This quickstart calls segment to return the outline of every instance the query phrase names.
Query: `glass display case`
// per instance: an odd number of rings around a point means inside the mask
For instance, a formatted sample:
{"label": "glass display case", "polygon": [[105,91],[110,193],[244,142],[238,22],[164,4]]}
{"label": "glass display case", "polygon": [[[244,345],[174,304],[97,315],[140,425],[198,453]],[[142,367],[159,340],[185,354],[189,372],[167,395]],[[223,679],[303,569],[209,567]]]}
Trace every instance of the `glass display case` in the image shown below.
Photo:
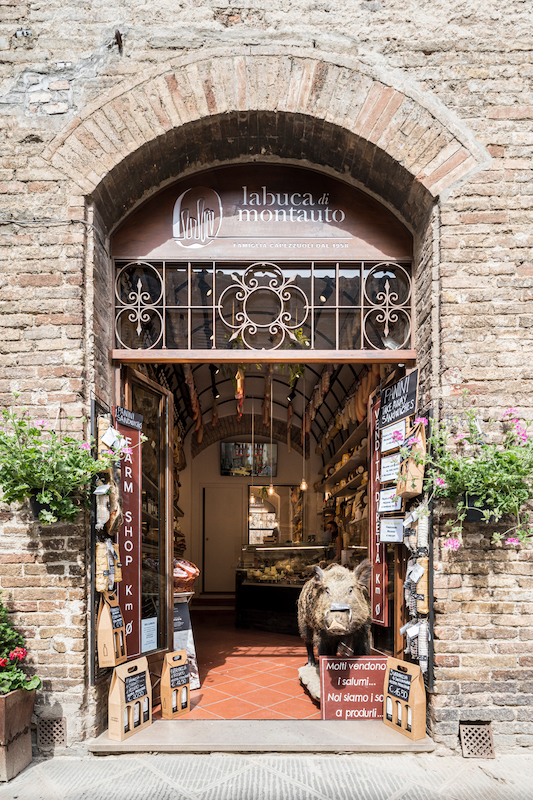
{"label": "glass display case", "polygon": [[242,573],[242,582],[247,583],[300,587],[313,575],[313,567],[316,563],[324,567],[335,557],[335,548],[329,545],[313,544],[291,545],[247,545],[242,547],[240,569]]}

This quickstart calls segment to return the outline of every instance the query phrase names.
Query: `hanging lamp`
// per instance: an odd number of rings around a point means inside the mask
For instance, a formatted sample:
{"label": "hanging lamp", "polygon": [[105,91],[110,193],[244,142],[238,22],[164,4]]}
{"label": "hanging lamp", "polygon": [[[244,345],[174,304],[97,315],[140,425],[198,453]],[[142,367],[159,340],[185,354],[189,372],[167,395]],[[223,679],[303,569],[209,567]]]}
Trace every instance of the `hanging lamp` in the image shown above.
{"label": "hanging lamp", "polygon": [[305,411],[306,407],[305,394],[305,382],[304,380],[303,399],[302,424],[302,456],[303,460],[302,467],[302,480],[300,486],[300,491],[306,491],[308,487],[307,482],[305,476],[305,439],[306,435],[305,428]]}

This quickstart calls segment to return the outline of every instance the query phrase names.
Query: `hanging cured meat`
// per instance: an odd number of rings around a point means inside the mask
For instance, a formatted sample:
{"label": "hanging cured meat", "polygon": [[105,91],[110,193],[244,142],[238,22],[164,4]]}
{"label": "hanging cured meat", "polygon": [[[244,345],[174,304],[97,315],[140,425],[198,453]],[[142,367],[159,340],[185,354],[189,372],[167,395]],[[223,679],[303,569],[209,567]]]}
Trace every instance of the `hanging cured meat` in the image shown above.
{"label": "hanging cured meat", "polygon": [[189,397],[192,411],[193,421],[195,421],[195,430],[197,438],[197,443],[200,444],[203,438],[203,427],[201,407],[195,385],[193,373],[190,365],[184,364],[183,366],[185,381],[189,391]]}
{"label": "hanging cured meat", "polygon": [[287,408],[287,446],[289,454],[291,451],[291,433],[292,423],[293,409],[292,402],[289,402]]}
{"label": "hanging cured meat", "polygon": [[243,414],[244,394],[245,392],[244,381],[244,369],[241,367],[239,367],[235,376],[236,386],[235,398],[237,402],[236,403],[236,408],[237,420],[240,422],[242,418]]}

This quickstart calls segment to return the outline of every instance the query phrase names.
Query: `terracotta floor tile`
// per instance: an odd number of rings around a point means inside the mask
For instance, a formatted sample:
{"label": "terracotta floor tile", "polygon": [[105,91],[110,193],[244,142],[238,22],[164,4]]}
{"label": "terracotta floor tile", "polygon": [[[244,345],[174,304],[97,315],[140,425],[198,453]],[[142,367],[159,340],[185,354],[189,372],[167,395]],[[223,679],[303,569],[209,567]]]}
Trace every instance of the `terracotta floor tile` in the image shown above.
{"label": "terracotta floor tile", "polygon": [[304,719],[315,712],[318,709],[310,699],[294,698],[289,698],[289,699],[273,706],[272,705],[273,710],[283,713],[292,718],[297,719]]}
{"label": "terracotta floor tile", "polygon": [[275,690],[283,693],[293,697],[301,696],[305,694],[305,690],[298,679],[290,679],[288,680],[284,680],[280,683],[275,684]]}
{"label": "terracotta floor tile", "polygon": [[276,663],[273,659],[271,660],[257,658],[254,663],[249,664],[251,668],[258,672],[262,672],[269,671],[276,667]]}
{"label": "terracotta floor tile", "polygon": [[306,719],[321,719],[321,711],[314,711],[316,712],[312,714],[305,718]]}
{"label": "terracotta floor tile", "polygon": [[[272,689],[265,688],[261,689],[256,688],[255,690],[242,695],[241,699],[251,702],[263,708],[273,706],[285,700],[293,700],[290,696]],[[281,708],[277,709],[281,711]]]}
{"label": "terracotta floor tile", "polygon": [[[234,719],[244,715],[258,710],[258,705],[239,699],[233,698],[229,698],[229,699],[216,703],[209,707],[209,711],[225,719]],[[283,713],[280,707],[279,712]]]}
{"label": "terracotta floor tile", "polygon": [[231,694],[215,689],[206,687],[206,688],[201,687],[200,689],[191,691],[191,707],[195,707],[200,706],[204,707],[209,705],[214,702],[220,701],[226,699],[231,696]]}
{"label": "terracotta floor tile", "polygon": [[225,690],[223,686],[222,691],[226,691],[230,696],[239,698],[243,695],[249,692],[253,691],[257,691],[258,687],[257,684],[248,681],[233,679],[230,685],[225,688]]}
{"label": "terracotta floor tile", "polygon": [[288,667],[277,667],[270,673],[274,676],[279,677],[280,681],[283,679],[292,679],[299,680],[298,672],[298,668],[294,666]]}
{"label": "terracotta floor tile", "polygon": [[276,711],[273,711],[270,707],[265,709],[260,709],[257,711],[246,714],[241,716],[240,719],[257,719],[262,720],[271,719],[290,719],[290,717]]}
{"label": "terracotta floor tile", "polygon": [[274,687],[285,679],[279,676],[274,673],[266,672],[257,672],[253,675],[250,675],[247,680],[257,686],[268,687]]}
{"label": "terracotta floor tile", "polygon": [[234,668],[226,669],[225,674],[237,679],[248,679],[257,674],[257,672],[249,667],[238,667]]}
{"label": "terracotta floor tile", "polygon": [[[227,675],[223,673],[213,672],[211,671],[200,677],[201,687],[215,687],[222,686],[225,684],[231,683],[234,679]],[[221,691],[227,691],[226,689]]]}

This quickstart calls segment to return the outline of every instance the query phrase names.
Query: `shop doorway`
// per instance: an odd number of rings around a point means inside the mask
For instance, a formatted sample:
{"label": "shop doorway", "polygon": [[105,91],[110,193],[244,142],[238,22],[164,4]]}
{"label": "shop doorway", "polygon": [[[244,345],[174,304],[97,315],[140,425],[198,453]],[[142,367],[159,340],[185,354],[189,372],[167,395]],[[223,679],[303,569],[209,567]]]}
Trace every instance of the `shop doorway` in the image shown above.
{"label": "shop doorway", "polygon": [[[368,473],[368,399],[394,374],[402,375],[414,362],[414,311],[411,270],[412,239],[396,217],[365,194],[329,177],[293,167],[257,165],[213,170],[166,188],[131,215],[113,236],[115,339],[111,357],[118,366],[117,388],[136,379],[165,390],[168,401],[164,478],[166,499],[158,505],[159,532],[165,531],[165,558],[145,560],[166,592],[166,623],[149,662],[154,665],[173,645],[173,563],[183,556],[199,566],[202,573],[191,607],[206,686],[236,681],[235,668],[260,672],[275,672],[293,667],[274,659],[307,658],[295,626],[297,596],[316,565],[341,561],[352,568],[368,554],[369,532]],[[385,622],[376,621],[374,645],[393,656],[402,654],[400,599],[405,565],[392,549],[384,548],[383,603],[388,611]],[[270,489],[281,498],[275,487],[290,487],[286,514],[267,498]],[[233,474],[224,473],[222,445],[234,449]],[[257,471],[257,450],[271,447],[266,472]],[[133,405],[127,389],[117,390],[118,404]],[[243,662],[257,658],[263,647],[263,670]],[[243,453],[251,446],[252,471],[247,473]],[[146,450],[149,461],[159,446],[152,436]],[[272,519],[260,520],[255,505],[264,505]],[[274,473],[273,445],[278,447]],[[204,702],[196,713],[209,711]]]}

